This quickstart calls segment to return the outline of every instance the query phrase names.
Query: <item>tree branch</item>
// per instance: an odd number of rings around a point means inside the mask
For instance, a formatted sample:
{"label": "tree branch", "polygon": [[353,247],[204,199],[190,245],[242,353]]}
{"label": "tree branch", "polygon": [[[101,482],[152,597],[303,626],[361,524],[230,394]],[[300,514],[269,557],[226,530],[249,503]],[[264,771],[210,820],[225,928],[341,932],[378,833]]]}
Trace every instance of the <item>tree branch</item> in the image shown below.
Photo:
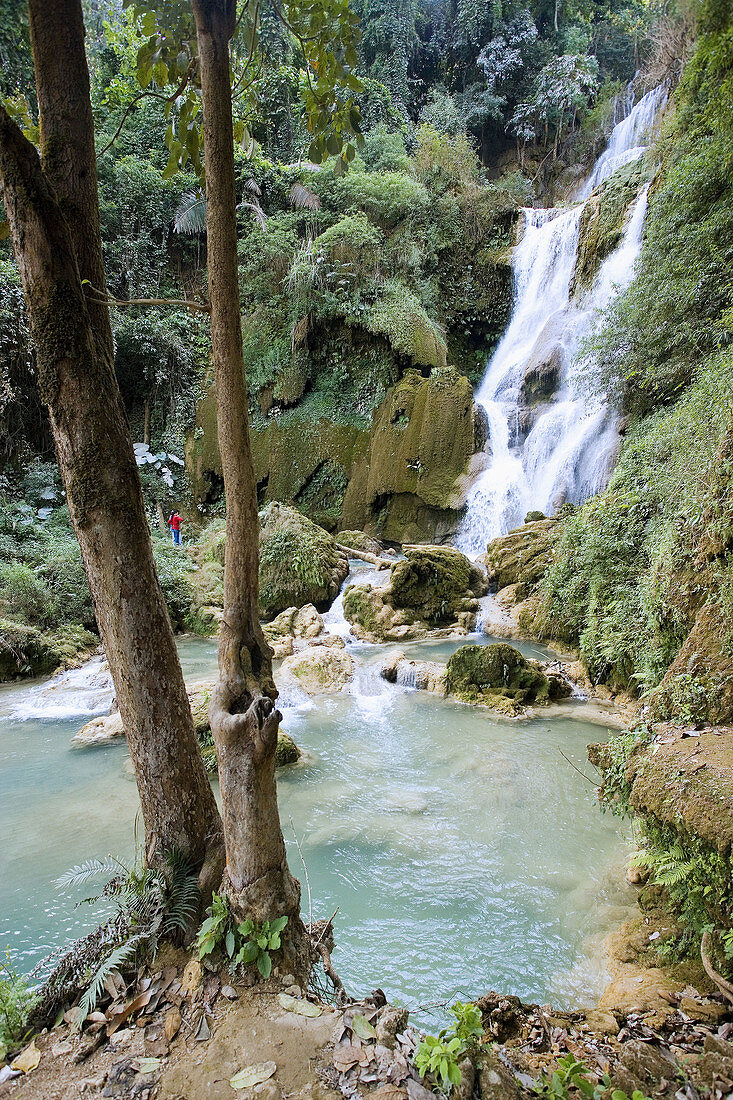
{"label": "tree branch", "polygon": [[170,306],[183,307],[202,312],[211,313],[211,307],[209,303],[202,303],[187,299],[162,299],[146,298],[122,300],[104,294],[85,280],[85,287],[94,292],[98,297],[87,295],[93,302],[120,308],[135,306],[157,306]]}

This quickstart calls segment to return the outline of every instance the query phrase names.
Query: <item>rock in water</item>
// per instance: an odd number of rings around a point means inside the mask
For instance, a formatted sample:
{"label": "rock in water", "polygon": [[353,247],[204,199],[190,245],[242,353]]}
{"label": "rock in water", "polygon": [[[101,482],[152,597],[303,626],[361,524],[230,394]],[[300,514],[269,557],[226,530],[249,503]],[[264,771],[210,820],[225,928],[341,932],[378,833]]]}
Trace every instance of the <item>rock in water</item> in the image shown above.
{"label": "rock in water", "polygon": [[293,508],[275,502],[267,506],[260,514],[260,603],[264,618],[271,618],[288,608],[311,604],[320,609],[327,609],[336,597],[348,572],[348,559],[337,547],[333,537]]}
{"label": "rock in water", "polygon": [[351,681],[354,671],[354,663],[352,657],[343,649],[314,646],[285,659],[277,675],[278,686],[286,687],[290,683],[298,686],[309,695],[339,692]]}
{"label": "rock in water", "polygon": [[494,707],[508,714],[517,713],[526,705],[532,703],[548,703],[567,696],[572,689],[559,678],[546,676],[537,662],[526,659],[519,651],[504,643],[485,646],[467,645],[457,650],[448,661],[446,672],[448,690],[459,699]]}

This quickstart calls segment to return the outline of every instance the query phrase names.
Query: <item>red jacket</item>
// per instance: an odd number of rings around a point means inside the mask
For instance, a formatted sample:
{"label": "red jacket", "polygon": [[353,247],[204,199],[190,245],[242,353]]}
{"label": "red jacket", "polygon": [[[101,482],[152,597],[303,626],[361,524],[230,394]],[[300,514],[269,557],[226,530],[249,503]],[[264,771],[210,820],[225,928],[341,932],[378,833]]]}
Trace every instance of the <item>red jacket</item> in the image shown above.
{"label": "red jacket", "polygon": [[171,517],[169,521],[169,525],[172,530],[180,530],[181,524],[181,518],[178,513],[174,513]]}

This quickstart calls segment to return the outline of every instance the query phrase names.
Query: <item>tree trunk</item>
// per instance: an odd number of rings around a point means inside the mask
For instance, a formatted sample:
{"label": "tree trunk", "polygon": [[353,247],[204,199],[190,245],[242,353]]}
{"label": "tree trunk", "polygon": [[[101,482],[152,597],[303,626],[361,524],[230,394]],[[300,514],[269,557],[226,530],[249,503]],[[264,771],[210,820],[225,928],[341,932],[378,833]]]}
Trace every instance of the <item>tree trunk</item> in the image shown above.
{"label": "tree trunk", "polygon": [[[49,413],[60,468],[127,737],[141,799],[148,861],[157,860],[162,853],[178,847],[197,866],[207,865],[203,885],[208,890],[221,867],[221,824],[213,795],[201,761],[167,610],[157,579],[130,434],[113,367],[108,307],[89,304],[81,282],[80,263],[96,287],[103,278],[94,150],[91,114],[79,0],[31,1],[31,22],[38,80],[43,156],[54,179],[46,177],[36,151],[0,107],[0,178],[37,355],[39,390]],[[73,232],[60,208],[59,198],[74,221]]]}
{"label": "tree trunk", "polygon": [[213,354],[217,396],[217,419],[227,513],[223,619],[220,630],[219,655],[220,677],[210,705],[211,727],[218,755],[226,853],[226,890],[235,908],[258,922],[284,914],[290,918],[285,935],[295,949],[301,937],[299,882],[290,874],[278,811],[275,772],[275,754],[280,715],[273,704],[277,694],[272,675],[272,654],[259,625],[259,530],[257,500],[248,426],[248,405],[242,342],[237,262],[236,219],[229,43],[235,24],[234,0],[192,0],[197,32],[202,90],[207,209],[207,254]]}

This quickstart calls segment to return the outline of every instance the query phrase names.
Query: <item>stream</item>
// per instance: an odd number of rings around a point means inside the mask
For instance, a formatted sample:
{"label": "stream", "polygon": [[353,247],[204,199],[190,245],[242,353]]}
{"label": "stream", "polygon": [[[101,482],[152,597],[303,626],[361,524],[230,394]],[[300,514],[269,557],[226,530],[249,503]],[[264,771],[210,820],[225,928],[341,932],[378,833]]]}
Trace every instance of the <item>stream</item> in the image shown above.
{"label": "stream", "polygon": [[[307,919],[310,903],[293,829],[297,831],[308,872],[314,918],[329,916],[337,907],[335,964],[348,988],[361,993],[381,984],[389,995],[413,1007],[497,988],[534,1000],[574,1006],[598,996],[605,981],[598,947],[604,934],[623,917],[636,895],[624,884],[623,865],[628,839],[615,820],[600,814],[594,790],[560,755],[560,750],[587,773],[585,745],[606,735],[581,699],[523,721],[501,719],[484,710],[384,682],[378,672],[394,646],[351,642],[357,675],[348,692],[314,698],[282,698],[283,726],[306,753],[303,761],[278,773],[281,816],[292,870],[303,882],[303,911]],[[0,948],[9,947],[18,968],[26,971],[98,922],[99,907],[73,904],[94,891],[88,886],[73,894],[59,894],[53,881],[71,865],[110,853],[130,859],[138,799],[124,742],[83,749],[70,747],[70,738],[90,716],[108,711],[112,695],[99,658],[49,681],[0,685]],[[191,681],[216,672],[216,642],[183,636],[177,643],[185,676]],[[402,645],[407,655],[444,662],[465,639]],[[532,643],[515,643],[529,656],[547,658],[547,651]],[[337,604],[328,615],[330,629],[340,626]],[[476,634],[468,642],[493,641]]]}

